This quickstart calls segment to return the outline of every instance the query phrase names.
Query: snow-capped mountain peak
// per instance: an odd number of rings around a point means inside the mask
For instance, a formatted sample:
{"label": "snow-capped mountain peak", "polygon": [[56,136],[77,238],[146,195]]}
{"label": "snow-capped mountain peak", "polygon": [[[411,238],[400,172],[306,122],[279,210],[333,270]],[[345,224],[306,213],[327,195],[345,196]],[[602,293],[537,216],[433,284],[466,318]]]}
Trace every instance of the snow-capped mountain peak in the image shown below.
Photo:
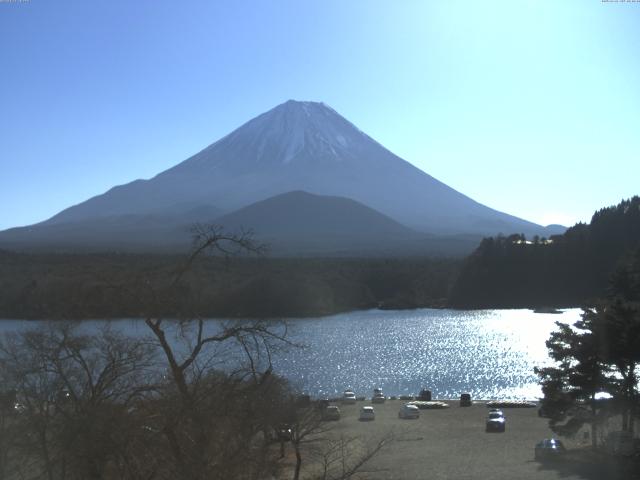
{"label": "snow-capped mountain peak", "polygon": [[324,103],[290,100],[254,118],[190,158],[148,180],[136,181],[112,189],[81,204],[69,208],[48,221],[52,223],[135,213],[163,212],[184,205],[198,205],[213,206],[226,213],[286,192],[301,190],[312,194],[345,197],[364,204],[413,229],[435,233],[471,233],[494,234],[501,232],[539,232],[542,227],[488,208],[454,190],[386,149]]}
{"label": "snow-capped mountain peak", "polygon": [[302,163],[308,167],[312,164],[330,162],[341,162],[358,156],[354,150],[360,151],[364,148],[363,143],[372,142],[370,138],[326,104],[319,102],[289,100],[246,123],[190,159],[175,167],[174,172],[195,168],[209,170],[216,168],[233,171],[261,169]]}

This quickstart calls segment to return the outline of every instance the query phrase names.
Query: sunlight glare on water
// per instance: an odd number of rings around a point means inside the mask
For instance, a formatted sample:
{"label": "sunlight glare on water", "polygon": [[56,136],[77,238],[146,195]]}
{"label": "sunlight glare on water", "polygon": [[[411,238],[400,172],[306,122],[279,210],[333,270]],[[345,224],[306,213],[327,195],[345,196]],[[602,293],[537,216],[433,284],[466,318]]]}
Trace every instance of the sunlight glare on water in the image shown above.
{"label": "sunlight glare on water", "polygon": [[563,314],[536,314],[529,310],[498,310],[464,311],[422,309],[410,311],[374,311],[354,312],[316,319],[300,319],[293,324],[293,339],[308,345],[303,350],[289,350],[275,361],[276,370],[292,380],[296,386],[314,396],[333,396],[350,387],[360,395],[369,395],[375,386],[381,387],[388,395],[415,394],[425,387],[437,398],[458,398],[461,392],[469,392],[475,399],[537,399],[541,394],[533,368],[550,364],[545,343],[558,320],[573,324],[579,317],[579,309],[566,310]]}
{"label": "sunlight glare on water", "polygon": [[[565,310],[562,314],[538,314],[528,310],[448,310],[420,309],[401,311],[359,311],[318,318],[289,319],[290,339],[306,347],[281,349],[273,358],[274,371],[288,378],[297,389],[316,397],[334,397],[348,388],[355,390],[358,395],[370,396],[374,387],[381,387],[387,395],[417,394],[425,387],[437,398],[458,398],[461,392],[468,392],[476,399],[536,399],[542,395],[532,368],[551,364],[545,344],[557,321],[573,324],[580,316],[580,309]],[[81,323],[84,332],[96,331],[107,323],[129,335],[149,336],[147,328],[141,319],[110,320],[86,320]],[[219,346],[215,368],[228,368],[244,358],[242,351],[231,345]],[[36,321],[3,320],[0,327],[2,333],[36,327],[48,322]],[[219,328],[220,321],[211,319],[207,328],[211,333]],[[173,344],[180,344],[174,331],[169,337]]]}

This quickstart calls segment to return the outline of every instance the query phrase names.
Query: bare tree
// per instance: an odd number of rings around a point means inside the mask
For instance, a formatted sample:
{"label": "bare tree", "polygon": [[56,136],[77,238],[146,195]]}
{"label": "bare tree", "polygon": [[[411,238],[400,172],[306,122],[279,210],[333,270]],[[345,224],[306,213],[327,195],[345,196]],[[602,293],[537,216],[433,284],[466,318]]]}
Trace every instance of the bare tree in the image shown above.
{"label": "bare tree", "polygon": [[[256,399],[277,403],[282,390],[273,386],[279,383],[272,379],[272,351],[282,344],[288,344],[286,326],[263,321],[230,321],[213,324],[204,320],[196,311],[188,311],[180,321],[169,321],[160,315],[147,315],[145,323],[157,341],[168,367],[167,397],[172,399],[159,427],[166,440],[169,451],[174,461],[176,477],[192,480],[215,478],[231,478],[260,471],[252,468],[257,458],[265,458],[256,454],[255,443],[256,433],[262,431],[266,443],[267,416],[259,412],[262,407]],[[189,291],[181,286],[200,257],[211,252],[226,256],[244,253],[261,254],[265,247],[253,243],[250,231],[231,236],[218,227],[195,226],[195,247],[182,266],[176,270],[168,283],[169,294],[161,298],[153,292],[154,301],[165,306],[159,309],[155,308],[151,312],[171,311],[166,306],[167,302],[190,303],[174,296]],[[224,363],[232,353],[220,349],[232,342],[243,355],[242,364],[232,371],[212,373],[212,368]]]}
{"label": "bare tree", "polygon": [[147,381],[152,361],[152,352],[147,342],[130,338],[106,328],[94,335],[80,334],[77,325],[58,323],[8,336],[0,344],[0,363],[3,383],[16,391],[16,411],[11,420],[14,435],[12,441],[16,459],[26,459],[17,468],[29,473],[29,478],[102,478],[110,466],[119,463],[122,456],[122,446],[129,435],[134,433],[130,408],[136,399],[146,394],[151,389]]}
{"label": "bare tree", "polygon": [[299,480],[302,466],[303,458],[302,453],[305,446],[325,440],[324,435],[331,430],[330,424],[323,420],[322,415],[322,411],[318,408],[313,406],[304,408],[297,409],[294,422],[292,423],[291,442],[294,448],[296,461],[293,478],[295,480]]}
{"label": "bare tree", "polygon": [[[174,477],[192,480],[216,478],[262,478],[275,467],[273,453],[268,449],[269,430],[284,422],[290,426],[292,444],[296,457],[294,479],[299,480],[303,462],[303,451],[313,451],[316,458],[323,458],[323,480],[352,478],[394,437],[390,432],[372,446],[355,439],[331,438],[329,424],[323,421],[321,409],[313,407],[296,409],[291,389],[272,373],[272,356],[280,347],[291,345],[285,323],[275,324],[259,320],[221,322],[211,326],[196,311],[173,323],[159,316],[148,315],[145,322],[155,337],[166,359],[173,396],[165,394],[165,398],[174,398],[159,428],[165,437],[175,465]],[[170,294],[160,300],[197,305],[171,295],[184,295],[188,291],[182,284],[201,257],[210,252],[227,256],[242,253],[261,254],[265,248],[254,243],[250,232],[242,232],[238,235],[227,235],[218,227],[197,226],[193,251],[169,283]],[[232,343],[242,353],[243,367],[223,373],[211,369],[227,358],[221,347]],[[263,434],[263,442],[255,443],[260,430]],[[181,341],[183,348],[175,341],[176,337]],[[163,306],[162,311],[172,311]],[[155,295],[154,304],[160,299]]]}
{"label": "bare tree", "polygon": [[9,389],[0,390],[0,479],[10,478],[12,467],[11,457],[13,444],[12,440],[15,434],[15,421],[14,419],[17,414],[17,407],[16,394],[15,390]]}
{"label": "bare tree", "polygon": [[302,477],[303,457],[308,457],[307,463],[311,472],[307,477],[314,480],[344,480],[355,477],[362,473],[368,462],[378,454],[383,448],[396,439],[397,435],[394,431],[385,432],[380,438],[364,440],[358,437],[353,437],[342,435],[336,435],[333,428],[334,424],[324,419],[322,407],[316,404],[307,407],[290,409],[294,418],[289,425],[291,430],[291,443],[295,453],[296,460],[293,473],[293,480],[298,480]]}
{"label": "bare tree", "polygon": [[[321,462],[324,480],[352,478],[389,441],[389,436],[372,446],[355,439],[334,439],[316,407],[296,409],[290,385],[273,372],[272,359],[279,349],[291,347],[286,324],[257,320],[206,321],[198,310],[196,280],[189,277],[208,251],[227,256],[245,253],[260,254],[265,248],[254,243],[249,232],[229,236],[218,227],[196,226],[194,250],[179,267],[143,283],[128,295],[135,295],[145,306],[144,323],[150,334],[146,337],[128,337],[109,328],[88,334],[81,324],[59,323],[9,336],[0,342],[0,379],[5,389],[17,392],[0,407],[0,479],[142,479],[157,480],[262,479],[279,473],[281,466],[272,442],[272,433],[281,422],[292,425],[291,439],[296,455],[295,479],[300,478],[304,454]],[[178,318],[166,318],[167,312],[179,312]]]}
{"label": "bare tree", "polygon": [[380,438],[368,443],[357,437],[339,436],[338,438],[326,439],[313,453],[316,461],[319,465],[320,473],[313,477],[313,480],[344,480],[355,478],[364,473],[364,468],[382,449],[395,439],[395,433],[389,432]]}

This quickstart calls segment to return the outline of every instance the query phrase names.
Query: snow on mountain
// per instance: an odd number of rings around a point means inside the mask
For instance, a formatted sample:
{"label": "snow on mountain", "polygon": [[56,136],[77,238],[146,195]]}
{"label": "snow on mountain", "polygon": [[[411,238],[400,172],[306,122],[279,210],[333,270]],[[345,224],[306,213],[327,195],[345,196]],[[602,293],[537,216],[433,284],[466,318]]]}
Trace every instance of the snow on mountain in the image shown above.
{"label": "snow on mountain", "polygon": [[49,224],[125,214],[148,214],[177,208],[181,205],[212,205],[227,213],[261,200],[291,191],[301,190],[315,194],[350,198],[376,210],[411,228],[426,232],[447,234],[470,233],[490,234],[518,232],[541,233],[542,227],[484,206],[445,185],[386,149],[325,104],[290,100],[253,119],[190,158],[148,180],[139,180],[113,188],[107,192],[63,211],[44,223]]}

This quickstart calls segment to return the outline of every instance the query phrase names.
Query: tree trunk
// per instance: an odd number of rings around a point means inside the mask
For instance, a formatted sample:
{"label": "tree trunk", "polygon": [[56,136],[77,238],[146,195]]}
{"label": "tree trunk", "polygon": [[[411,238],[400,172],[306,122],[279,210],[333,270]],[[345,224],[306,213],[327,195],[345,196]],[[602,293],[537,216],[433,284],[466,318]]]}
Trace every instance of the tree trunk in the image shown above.
{"label": "tree trunk", "polygon": [[293,480],[299,480],[300,473],[301,469],[302,459],[301,453],[299,447],[299,445],[296,441],[295,446],[296,464],[295,469],[294,476]]}
{"label": "tree trunk", "polygon": [[42,454],[44,458],[44,463],[47,476],[48,480],[54,480],[54,473],[50,455],[48,447],[48,443],[46,433],[46,429],[42,428],[39,433],[40,435],[40,445],[42,450]]}
{"label": "tree trunk", "polygon": [[629,418],[629,430],[633,436],[634,431],[636,410],[636,393],[635,389],[637,382],[635,371],[635,363],[632,363],[630,369],[629,395]]}
{"label": "tree trunk", "polygon": [[623,390],[624,394],[624,399],[622,415],[622,431],[630,431],[630,416],[632,415],[633,401],[633,396],[632,373],[631,368],[625,369],[620,368],[623,378],[624,386]]}
{"label": "tree trunk", "polygon": [[591,400],[592,419],[591,426],[591,436],[592,446],[595,450],[598,446],[597,435],[597,418],[596,413],[597,411],[595,405],[595,395],[592,395]]}
{"label": "tree trunk", "polygon": [[0,424],[0,479],[5,479],[5,466],[8,455],[7,451],[8,449],[7,444],[5,444],[6,434],[6,418],[3,406],[0,406],[0,413],[1,417]]}

